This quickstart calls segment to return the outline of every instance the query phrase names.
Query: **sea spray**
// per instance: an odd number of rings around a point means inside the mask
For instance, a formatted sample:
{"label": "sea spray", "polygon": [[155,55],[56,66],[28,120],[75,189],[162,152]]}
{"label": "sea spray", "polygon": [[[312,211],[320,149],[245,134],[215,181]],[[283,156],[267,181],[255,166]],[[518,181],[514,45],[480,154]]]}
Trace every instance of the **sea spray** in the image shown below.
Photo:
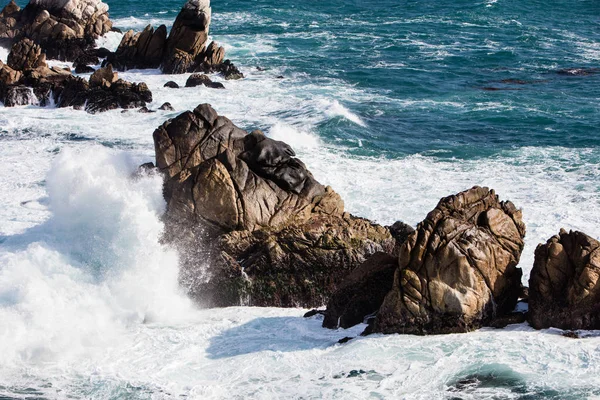
{"label": "sea spray", "polygon": [[163,229],[160,217],[164,209],[161,177],[156,175],[132,178],[135,165],[130,157],[98,146],[80,152],[66,151],[56,158],[47,178],[48,207],[52,215],[47,221],[18,235],[8,237],[2,245],[0,256],[0,336],[0,364],[7,366],[22,362],[34,364],[72,358],[93,351],[100,351],[123,338],[122,333],[130,325],[181,320],[191,309],[190,301],[180,291],[177,280],[178,262],[176,253],[158,243]]}

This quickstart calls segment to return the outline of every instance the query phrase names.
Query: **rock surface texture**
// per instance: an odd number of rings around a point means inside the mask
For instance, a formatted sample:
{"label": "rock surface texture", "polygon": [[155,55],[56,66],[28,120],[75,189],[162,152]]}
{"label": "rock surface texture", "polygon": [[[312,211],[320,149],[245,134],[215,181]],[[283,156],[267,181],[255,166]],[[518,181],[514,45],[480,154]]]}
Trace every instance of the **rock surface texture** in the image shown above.
{"label": "rock surface texture", "polygon": [[149,25],[141,32],[137,33],[130,31],[125,34],[116,52],[107,58],[106,63],[110,63],[118,70],[125,70],[133,68],[161,68],[165,74],[179,74],[189,72],[220,73],[227,79],[241,79],[243,75],[229,60],[225,60],[225,49],[214,42],[208,43],[208,35],[211,18],[210,0],[188,0],[179,13],[168,36],[166,27],[162,25],[155,29]]}
{"label": "rock surface texture", "polygon": [[525,229],[520,213],[511,202],[500,202],[494,192],[486,188],[475,187],[467,191],[442,199],[437,206],[407,239],[400,249],[399,266],[395,274],[392,289],[386,296],[375,321],[374,331],[386,333],[436,334],[469,331],[483,326],[497,316],[513,311],[520,292],[522,271],[517,267],[524,244]]}
{"label": "rock surface texture", "polygon": [[53,103],[58,107],[73,107],[77,109],[84,109],[92,114],[118,108],[135,108],[144,107],[147,103],[152,101],[152,94],[145,83],[132,83],[119,79],[110,65],[94,72],[91,76],[89,82],[82,78],[73,76],[70,70],[55,67],[49,68],[46,62],[40,46],[25,38],[15,43],[8,57],[8,64],[0,63],[0,101],[7,107],[32,104],[43,106]]}
{"label": "rock surface texture", "polygon": [[209,105],[204,104],[165,123],[154,132],[157,168],[165,174],[165,196],[168,206],[165,239],[179,247],[183,259],[181,278],[193,297],[205,306],[222,306],[244,304],[262,306],[316,306],[324,304],[339,282],[370,255],[378,251],[392,251],[395,242],[388,229],[345,213],[343,202],[338,194],[317,182],[287,144],[267,138],[261,131],[254,131],[250,134],[238,128],[226,118],[218,115]]}
{"label": "rock surface texture", "polygon": [[534,266],[531,272],[529,284],[529,322],[534,328],[539,329],[553,327],[572,330],[585,329],[600,329],[600,242],[581,232],[575,231],[568,232],[561,230],[559,234],[549,239],[546,244],[541,244],[536,248]]}
{"label": "rock surface texture", "polygon": [[0,15],[0,40],[9,45],[24,38],[28,38],[41,47],[48,58],[73,61],[94,47],[95,40],[112,29],[112,24],[108,16],[108,6],[99,0],[31,0],[25,8],[21,9],[12,1],[5,7]]}

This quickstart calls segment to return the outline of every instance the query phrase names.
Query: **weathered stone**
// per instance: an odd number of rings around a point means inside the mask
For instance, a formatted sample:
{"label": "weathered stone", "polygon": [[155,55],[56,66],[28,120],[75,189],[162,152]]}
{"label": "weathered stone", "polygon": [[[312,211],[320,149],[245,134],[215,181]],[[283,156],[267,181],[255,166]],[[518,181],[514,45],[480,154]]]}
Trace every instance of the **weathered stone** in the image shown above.
{"label": "weathered stone", "polygon": [[10,3],[0,15],[0,38],[11,43],[15,40],[26,38],[41,46],[47,57],[54,59],[68,60],[72,61],[94,47],[95,39],[109,31],[112,26],[107,14],[108,6],[98,0],[31,0],[27,6],[21,10],[14,3]]}
{"label": "weathered stone", "polygon": [[39,45],[37,45],[30,40],[25,38],[13,45],[7,59],[8,66],[15,70],[23,70],[34,69],[47,66],[46,61],[46,57]]}
{"label": "weathered stone", "polygon": [[380,309],[375,322],[374,332],[394,333],[433,334],[470,331],[485,325],[492,320],[513,310],[520,292],[522,271],[517,267],[524,244],[525,229],[520,213],[511,202],[500,202],[494,192],[486,188],[475,187],[457,195],[444,198],[408,238],[400,249],[399,266],[394,279],[393,287]]}
{"label": "weathered stone", "polygon": [[535,259],[529,282],[529,322],[534,328],[539,329],[554,327],[567,330],[594,329],[600,329],[600,242],[581,232],[575,231],[568,232],[561,230],[559,234],[549,239],[546,244],[539,244],[535,252]]}
{"label": "weathered stone", "polygon": [[284,306],[309,306],[322,305],[341,280],[352,270],[372,254],[379,251],[391,252],[395,242],[388,229],[344,213],[342,200],[333,190],[318,183],[287,144],[267,138],[260,130],[248,134],[204,104],[165,123],[155,131],[156,165],[165,176],[165,196],[167,204],[165,239],[176,246],[182,254],[181,281],[195,299],[205,306],[220,306],[242,304]]}
{"label": "weathered stone", "polygon": [[91,87],[101,87],[110,88],[113,83],[117,82],[118,78],[118,73],[114,72],[113,71],[112,65],[108,64],[106,67],[96,70],[91,76],[89,82]]}

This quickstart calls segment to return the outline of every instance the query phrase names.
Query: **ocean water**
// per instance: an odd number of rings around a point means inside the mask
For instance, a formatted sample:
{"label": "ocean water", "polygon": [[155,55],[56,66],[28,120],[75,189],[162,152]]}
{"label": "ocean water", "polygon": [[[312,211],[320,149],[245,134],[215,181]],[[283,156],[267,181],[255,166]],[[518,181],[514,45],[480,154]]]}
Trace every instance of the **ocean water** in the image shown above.
{"label": "ocean water", "polygon": [[[71,110],[30,106],[0,109],[0,319],[0,399],[164,399],[245,398],[558,399],[600,399],[600,335],[586,332],[584,340],[567,339],[557,330],[534,331],[525,323],[500,330],[484,329],[470,334],[421,337],[406,335],[370,336],[339,345],[336,340],[359,333],[364,327],[333,331],[321,329],[319,318],[302,319],[305,310],[262,308],[197,309],[177,287],[178,254],[160,243],[162,200],[160,177],[131,178],[136,166],[153,159],[152,131],[165,120],[204,101],[245,129],[262,128],[269,136],[290,143],[317,178],[342,194],[348,211],[388,225],[399,219],[416,226],[442,197],[480,184],[491,187],[522,210],[528,233],[520,264],[527,282],[535,247],[563,228],[580,230],[600,238],[600,60],[600,3],[594,0],[516,1],[361,1],[214,0],[211,35],[248,77],[240,81],[222,81],[227,90],[162,88],[168,79],[183,84],[189,75],[164,76],[153,70],[120,73],[124,79],[147,82],[154,95],[153,109],[168,101],[177,111],[148,114],[114,111],[97,115]],[[141,30],[148,24],[172,23],[183,1],[112,1],[107,1],[116,27]],[[98,45],[115,49],[122,35],[110,32]],[[0,59],[5,60],[9,51],[0,48]],[[577,68],[586,75],[569,74]]]}

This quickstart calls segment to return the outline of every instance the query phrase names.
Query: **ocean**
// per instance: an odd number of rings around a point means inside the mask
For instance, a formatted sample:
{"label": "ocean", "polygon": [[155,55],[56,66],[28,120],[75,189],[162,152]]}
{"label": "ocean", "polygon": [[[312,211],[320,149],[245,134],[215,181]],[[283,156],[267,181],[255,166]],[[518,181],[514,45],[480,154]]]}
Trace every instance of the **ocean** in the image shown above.
{"label": "ocean", "polygon": [[[600,232],[600,2],[593,0],[376,1],[212,0],[211,35],[247,77],[241,81],[222,81],[226,91],[200,87],[175,90],[162,87],[170,79],[183,85],[189,75],[161,75],[158,70],[131,70],[119,75],[127,80],[147,82],[154,96],[153,110],[168,101],[177,110],[143,114],[117,110],[95,115],[69,109],[0,106],[0,344],[0,399],[204,399],[208,398],[379,399],[600,399],[600,334],[583,331],[584,339],[568,339],[555,329],[536,331],[524,324],[463,334],[424,337],[399,335],[361,337],[341,346],[338,339],[359,334],[365,325],[346,330],[324,330],[318,317],[302,319],[305,310],[241,307],[214,310],[198,309],[177,286],[178,260],[176,252],[161,243],[163,201],[160,177],[130,178],[138,165],[155,159],[151,132],[165,120],[205,102],[246,130],[261,129],[270,137],[288,142],[319,181],[332,186],[342,196],[349,212],[388,225],[399,219],[415,227],[442,197],[479,185],[494,188],[500,197],[522,208],[528,234],[520,265],[527,285],[535,248],[563,228],[580,230],[598,239]],[[124,30],[173,22],[184,1],[107,0],[114,25]],[[123,35],[109,32],[97,45],[115,49]],[[0,48],[0,60],[6,61],[8,50]]]}

